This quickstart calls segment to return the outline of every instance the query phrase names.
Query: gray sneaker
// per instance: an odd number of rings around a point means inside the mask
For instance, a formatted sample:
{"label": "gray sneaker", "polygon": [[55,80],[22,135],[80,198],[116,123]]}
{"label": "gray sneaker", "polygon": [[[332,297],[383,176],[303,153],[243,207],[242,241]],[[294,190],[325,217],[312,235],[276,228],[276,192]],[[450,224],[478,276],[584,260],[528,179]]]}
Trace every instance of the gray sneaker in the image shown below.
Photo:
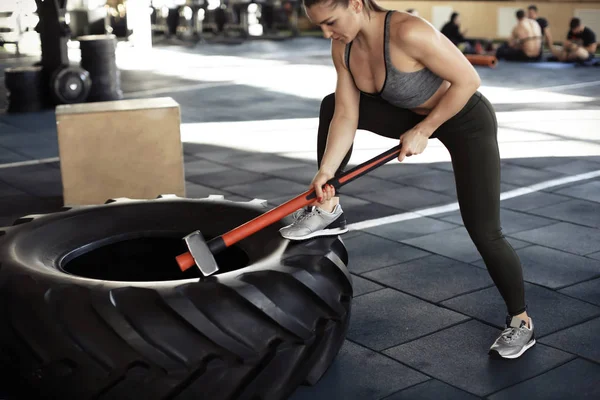
{"label": "gray sneaker", "polygon": [[520,318],[508,316],[506,320],[506,327],[498,338],[491,347],[489,351],[490,355],[504,358],[513,359],[520,357],[522,354],[536,343],[534,329],[533,321],[529,318],[530,328],[527,327],[526,321],[520,319]]}
{"label": "gray sneaker", "polygon": [[331,213],[325,211],[319,208],[314,206],[301,209],[293,214],[294,219],[293,223],[280,229],[280,234],[285,238],[291,240],[304,240],[319,236],[327,236],[338,235],[347,232],[346,221],[341,205],[338,204]]}

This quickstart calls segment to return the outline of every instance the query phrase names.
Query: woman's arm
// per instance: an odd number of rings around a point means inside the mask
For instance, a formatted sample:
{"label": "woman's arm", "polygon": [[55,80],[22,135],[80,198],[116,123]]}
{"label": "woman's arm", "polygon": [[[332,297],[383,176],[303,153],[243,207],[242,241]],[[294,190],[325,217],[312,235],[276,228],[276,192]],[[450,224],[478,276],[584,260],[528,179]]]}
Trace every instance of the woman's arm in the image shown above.
{"label": "woman's arm", "polygon": [[337,74],[337,81],[335,93],[335,111],[330,125],[326,148],[321,164],[320,170],[326,173],[332,177],[346,155],[353,143],[358,125],[359,113],[359,105],[360,95],[349,72],[344,63],[345,44],[334,40],[332,43],[332,55],[333,61]]}
{"label": "woman's arm", "polygon": [[394,32],[396,36],[396,41],[405,53],[421,63],[434,73],[449,82],[451,86],[438,103],[418,126],[421,131],[429,137],[445,122],[459,112],[479,87],[481,82],[478,73],[462,53],[443,35],[425,21],[415,19],[399,25],[398,29]]}

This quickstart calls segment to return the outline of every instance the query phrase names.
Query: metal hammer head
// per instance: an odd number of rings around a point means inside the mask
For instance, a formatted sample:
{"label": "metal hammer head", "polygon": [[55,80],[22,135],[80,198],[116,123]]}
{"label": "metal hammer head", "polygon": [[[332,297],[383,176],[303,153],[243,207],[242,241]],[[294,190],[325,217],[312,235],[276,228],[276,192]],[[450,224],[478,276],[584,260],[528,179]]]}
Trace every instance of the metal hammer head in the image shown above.
{"label": "metal hammer head", "polygon": [[178,262],[183,272],[195,263],[204,276],[208,276],[218,271],[219,269],[213,254],[206,243],[203,236],[199,230],[197,230],[184,237],[184,240],[190,252],[184,254],[178,258]]}

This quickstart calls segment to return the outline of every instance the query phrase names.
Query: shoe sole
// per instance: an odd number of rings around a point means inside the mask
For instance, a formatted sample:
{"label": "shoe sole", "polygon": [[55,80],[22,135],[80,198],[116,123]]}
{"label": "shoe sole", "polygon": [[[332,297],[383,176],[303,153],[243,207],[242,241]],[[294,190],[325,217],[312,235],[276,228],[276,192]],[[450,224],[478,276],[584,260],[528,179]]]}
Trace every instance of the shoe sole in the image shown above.
{"label": "shoe sole", "polygon": [[521,356],[526,351],[534,345],[536,344],[536,340],[534,338],[534,340],[530,342],[523,347],[519,353],[513,355],[503,356],[499,353],[497,351],[493,350],[490,351],[489,354],[498,357],[508,359],[515,359]]}
{"label": "shoe sole", "polygon": [[350,231],[346,228],[335,228],[333,229],[327,229],[314,232],[304,236],[295,236],[293,237],[282,234],[282,237],[289,240],[297,240],[297,241],[310,239],[319,236],[334,236],[339,235]]}

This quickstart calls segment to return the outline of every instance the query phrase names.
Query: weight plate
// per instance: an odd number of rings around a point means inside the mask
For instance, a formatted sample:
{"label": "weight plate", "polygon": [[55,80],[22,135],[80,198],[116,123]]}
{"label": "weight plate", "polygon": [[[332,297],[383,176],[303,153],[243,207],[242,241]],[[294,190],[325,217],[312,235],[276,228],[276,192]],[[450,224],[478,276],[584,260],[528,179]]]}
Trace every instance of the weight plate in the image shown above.
{"label": "weight plate", "polygon": [[89,94],[92,84],[90,76],[88,72],[82,68],[75,66],[69,66],[58,69],[53,75],[51,81],[51,85],[52,93],[58,102],[64,104],[69,104],[85,102]]}

